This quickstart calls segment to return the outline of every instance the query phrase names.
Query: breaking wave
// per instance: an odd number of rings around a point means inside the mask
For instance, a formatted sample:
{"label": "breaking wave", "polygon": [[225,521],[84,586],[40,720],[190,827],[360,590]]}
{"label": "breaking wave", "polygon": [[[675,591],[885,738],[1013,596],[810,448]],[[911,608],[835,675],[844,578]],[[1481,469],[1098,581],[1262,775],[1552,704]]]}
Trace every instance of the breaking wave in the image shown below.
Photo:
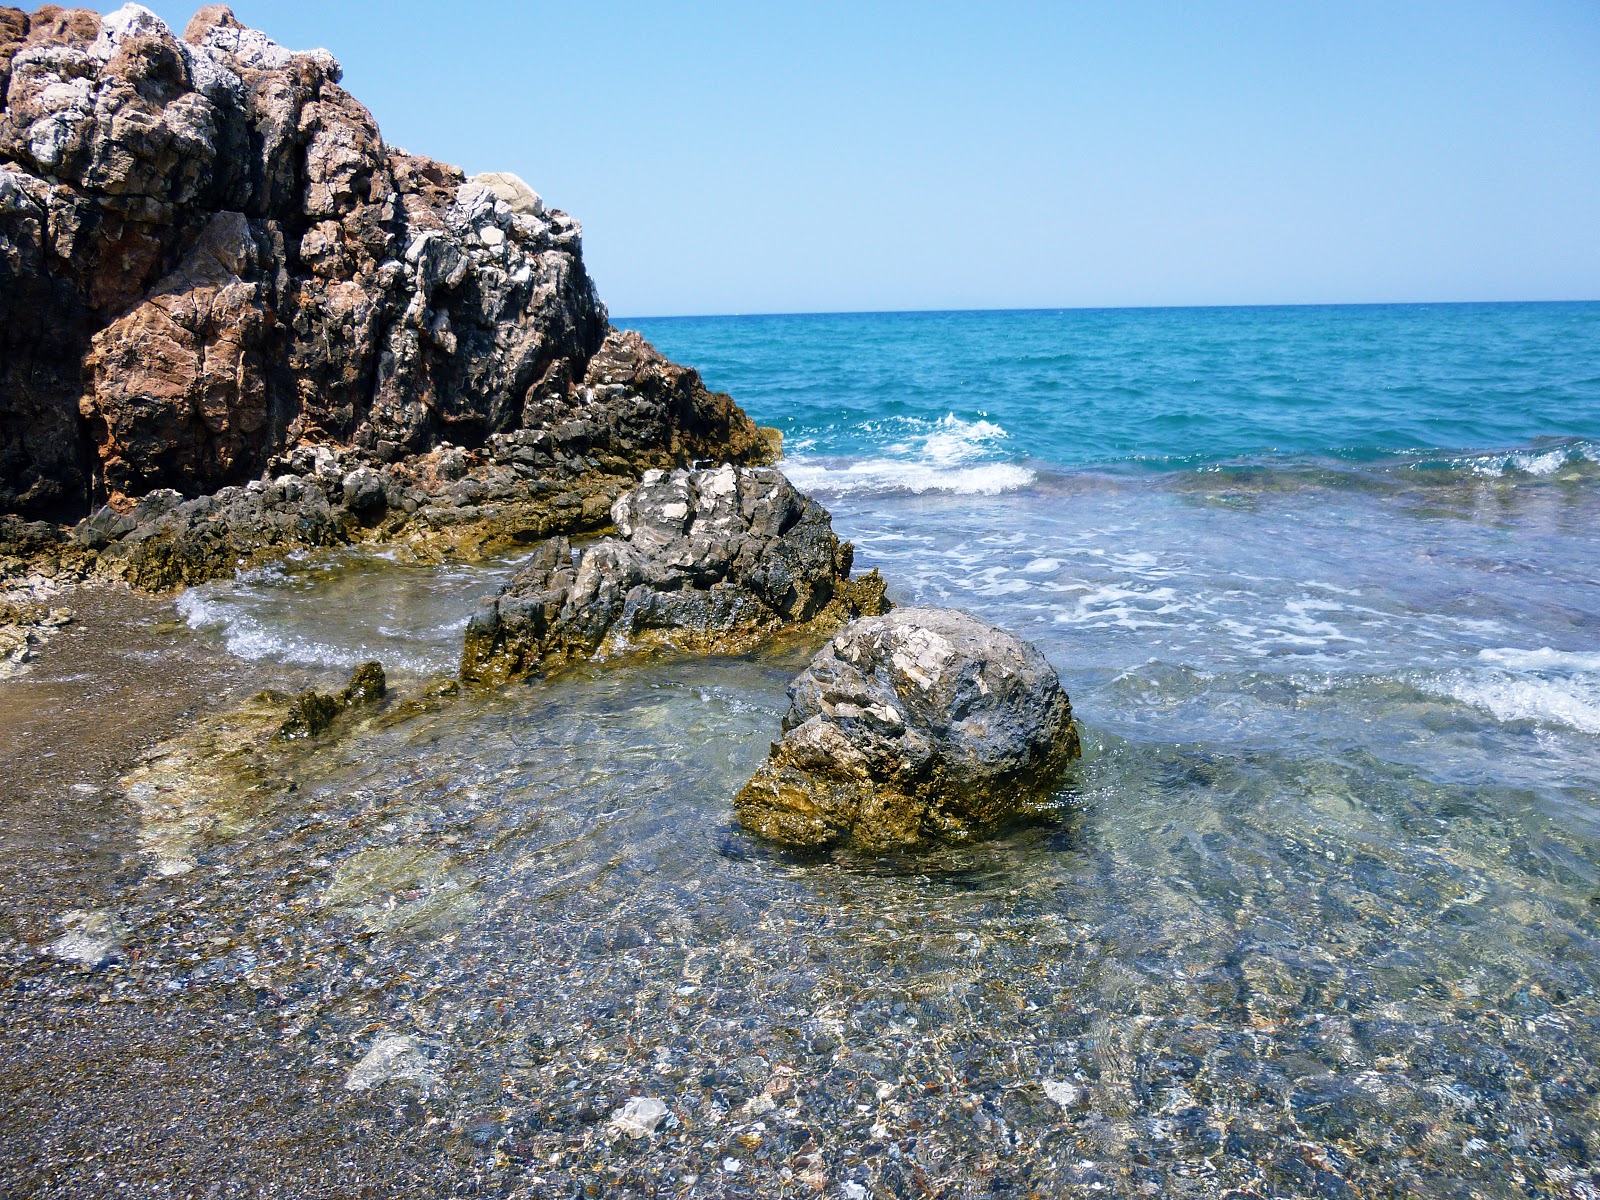
{"label": "breaking wave", "polygon": [[994,495],[1027,487],[1037,478],[1034,470],[1000,458],[1011,435],[1001,426],[987,419],[966,420],[951,412],[933,422],[910,417],[870,423],[867,431],[883,443],[884,454],[858,459],[795,456],[784,460],[781,466],[792,482],[803,490],[835,494],[947,492],[980,495]]}

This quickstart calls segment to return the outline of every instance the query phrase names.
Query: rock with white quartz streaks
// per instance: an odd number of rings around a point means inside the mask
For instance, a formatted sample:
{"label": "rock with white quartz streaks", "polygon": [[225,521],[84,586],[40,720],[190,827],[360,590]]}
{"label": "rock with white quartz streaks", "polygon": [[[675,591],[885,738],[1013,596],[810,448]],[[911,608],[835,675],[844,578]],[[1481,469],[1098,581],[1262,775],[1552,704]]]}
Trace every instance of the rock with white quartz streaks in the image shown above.
{"label": "rock with white quartz streaks", "polygon": [[[505,493],[512,472],[550,503],[570,492],[574,526],[586,495],[562,464],[579,464],[582,474],[636,477],[643,469],[709,458],[763,462],[772,448],[728,396],[707,391],[696,372],[666,361],[637,335],[612,329],[582,259],[580,224],[509,172],[475,175],[388,144],[372,114],[341,86],[341,66],[326,50],[292,51],[240,23],[224,5],[205,6],[181,32],[132,2],[109,14],[44,5],[32,14],[0,4],[0,513],[72,522],[109,501],[96,541],[112,540],[136,500],[171,489],[183,500],[276,476],[297,449],[334,450],[370,469],[327,497],[370,524],[416,481],[390,470],[446,444],[483,449],[524,432],[545,435],[509,447],[485,488]],[[260,518],[236,506],[229,519],[197,532],[173,531],[180,561],[157,586],[233,571],[240,547],[260,542]],[[326,544],[331,530],[319,513],[296,514],[290,497],[289,540]]]}
{"label": "rock with white quartz streaks", "polygon": [[619,536],[600,540],[575,558],[565,537],[547,540],[499,595],[482,600],[466,631],[461,677],[472,682],[494,681],[575,661],[656,647],[707,653],[738,652],[784,627],[823,623],[832,628],[859,613],[887,610],[877,572],[851,580],[852,547],[835,536],[826,510],[797,491],[776,469],[725,466],[715,469],[647,472],[639,488],[618,498],[611,511]]}
{"label": "rock with white quartz streaks", "polygon": [[1013,818],[1048,808],[1064,768],[1081,750],[1070,703],[1054,670],[1036,648],[966,612],[935,608],[910,608],[855,621],[830,640],[791,685],[783,738],[734,801],[744,826],[763,837],[801,848],[845,842],[880,851],[929,839],[965,840]]}

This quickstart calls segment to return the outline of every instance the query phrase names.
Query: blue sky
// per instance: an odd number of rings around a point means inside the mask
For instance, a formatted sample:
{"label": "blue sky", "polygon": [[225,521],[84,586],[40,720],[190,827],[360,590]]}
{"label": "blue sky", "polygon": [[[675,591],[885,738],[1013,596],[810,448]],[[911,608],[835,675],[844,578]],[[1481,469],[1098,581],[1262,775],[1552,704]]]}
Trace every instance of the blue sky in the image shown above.
{"label": "blue sky", "polygon": [[[613,313],[621,316],[772,311],[1600,298],[1600,5],[1591,0],[1429,3],[735,4],[308,3],[301,0],[240,0],[237,15],[291,47],[329,47],[392,143],[476,170],[511,169],[584,223],[586,261]],[[196,5],[150,5],[180,30]]]}

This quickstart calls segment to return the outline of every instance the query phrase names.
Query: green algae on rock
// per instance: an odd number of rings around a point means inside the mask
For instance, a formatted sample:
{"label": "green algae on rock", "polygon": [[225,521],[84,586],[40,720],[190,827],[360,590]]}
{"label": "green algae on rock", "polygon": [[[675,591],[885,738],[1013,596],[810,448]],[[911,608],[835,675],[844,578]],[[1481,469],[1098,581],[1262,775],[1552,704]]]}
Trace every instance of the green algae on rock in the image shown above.
{"label": "green algae on rock", "polygon": [[861,613],[881,613],[889,607],[876,571],[852,582],[853,547],[835,536],[826,510],[798,492],[778,470],[724,465],[716,469],[648,472],[638,488],[618,498],[611,511],[619,536],[599,541],[576,557],[565,537],[547,540],[499,595],[485,599],[471,618],[464,643],[460,677],[469,682],[494,682],[571,663],[660,647],[691,653],[729,653],[747,650],[785,629],[830,630]]}
{"label": "green algae on rock", "polygon": [[276,734],[283,740],[317,736],[326,731],[340,715],[350,707],[376,703],[388,693],[382,665],[374,660],[360,664],[356,669],[348,685],[334,696],[307,689],[296,696],[284,721]]}
{"label": "green algae on rock", "polygon": [[1052,793],[1069,761],[1080,756],[1080,746],[1071,706],[1055,672],[1036,648],[965,612],[932,608],[912,608],[854,622],[825,645],[789,687],[791,707],[783,722],[784,737],[734,800],[742,823],[754,833],[794,847],[819,847],[845,841],[872,852],[934,839],[961,841],[1016,817],[1049,810]]}
{"label": "green algae on rock", "polygon": [[[119,782],[141,817],[140,843],[159,875],[182,875],[193,869],[200,846],[210,841],[228,841],[249,828],[299,788],[294,773],[321,736],[349,709],[374,706],[388,694],[382,665],[370,661],[357,667],[345,688],[331,695],[308,689],[294,696],[270,688],[233,707],[204,716],[180,734],[154,747]],[[395,720],[412,715],[413,705],[401,704]]]}

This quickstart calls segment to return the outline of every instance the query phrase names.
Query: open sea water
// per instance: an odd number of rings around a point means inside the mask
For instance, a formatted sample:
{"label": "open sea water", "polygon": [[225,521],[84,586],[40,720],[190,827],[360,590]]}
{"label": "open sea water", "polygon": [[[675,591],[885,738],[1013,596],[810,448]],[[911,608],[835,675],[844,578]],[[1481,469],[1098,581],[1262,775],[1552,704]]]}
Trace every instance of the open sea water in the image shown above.
{"label": "open sea water", "polygon": [[[427,1100],[461,1119],[491,1109],[524,1161],[564,1187],[618,1154],[592,1123],[631,1093],[663,1097],[673,1117],[613,1180],[673,1180],[682,1193],[773,1195],[800,1182],[847,1195],[1600,1195],[1600,303],[734,317],[624,321],[785,434],[785,471],[821,500],[896,601],[964,606],[1035,641],[1059,670],[1086,732],[1086,759],[1062,788],[1062,822],[977,845],[879,861],[788,859],[742,837],[727,802],[777,733],[794,653],[614,666],[381,721],[295,766],[296,789],[168,830],[148,805],[149,839],[180,838],[194,871],[144,883],[129,912],[185,902],[240,929],[235,956],[169,955],[176,992],[246,973],[263,988],[315,951],[323,976],[285,1001],[278,1017],[313,1071],[339,1079],[382,1032],[417,1039]],[[376,655],[403,679],[452,671],[467,610],[514,562],[427,569],[348,554],[306,560],[189,591],[179,608],[195,635],[244,657],[330,670]]]}

